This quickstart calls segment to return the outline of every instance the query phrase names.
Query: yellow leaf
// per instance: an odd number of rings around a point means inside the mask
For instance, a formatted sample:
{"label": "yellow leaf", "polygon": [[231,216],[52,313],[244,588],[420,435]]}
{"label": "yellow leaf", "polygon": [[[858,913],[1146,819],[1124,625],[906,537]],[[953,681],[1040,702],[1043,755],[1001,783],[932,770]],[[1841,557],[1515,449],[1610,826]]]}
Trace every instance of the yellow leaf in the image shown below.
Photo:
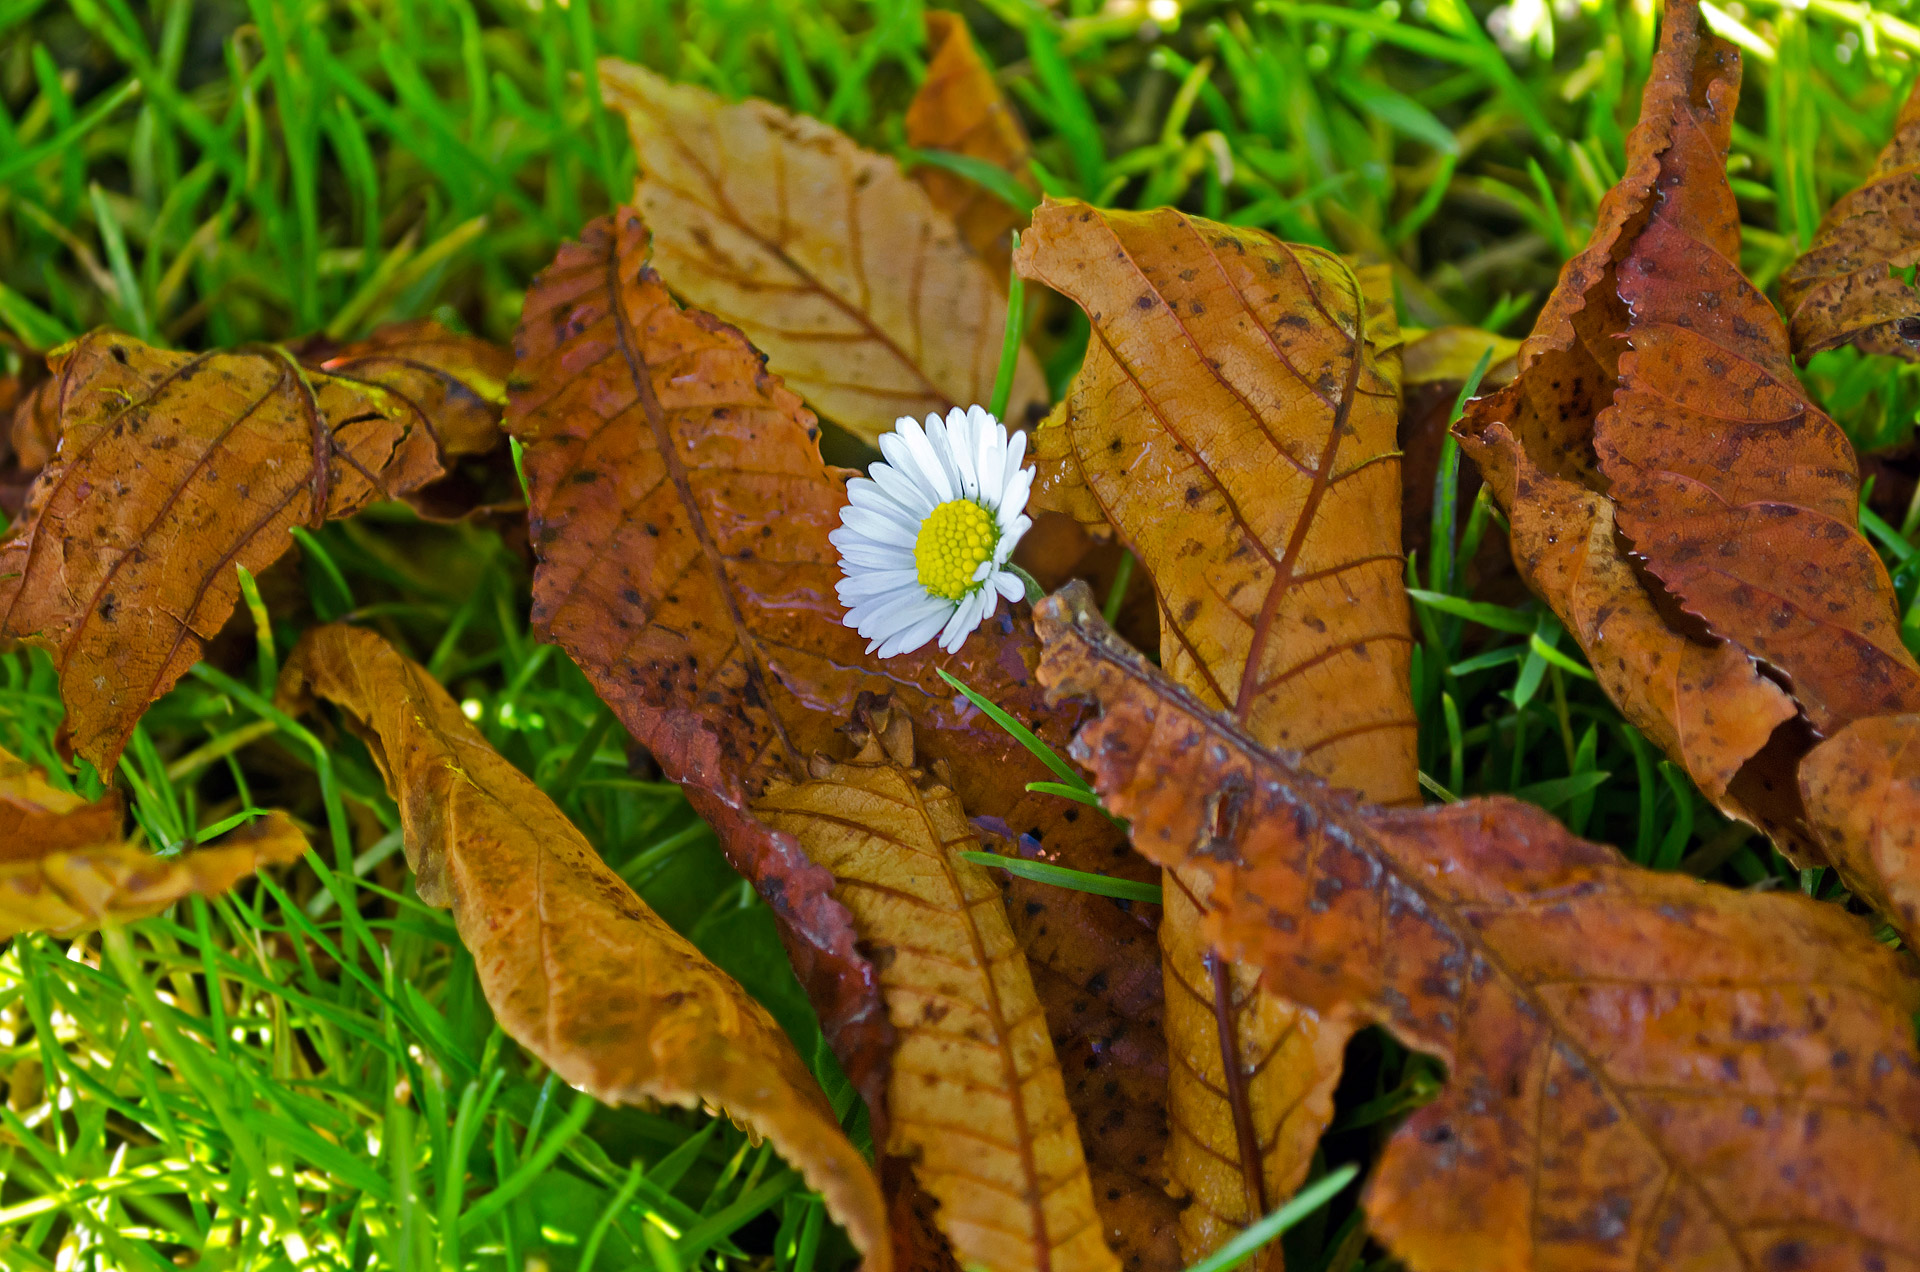
{"label": "yellow leaf", "polygon": [[888,1090],[890,1153],[913,1160],[917,1182],[940,1203],[935,1218],[963,1266],[981,1265],[994,1271],[1118,1272],[1119,1262],[1103,1241],[1079,1134],[1029,968],[1011,930],[999,888],[982,867],[959,856],[980,846],[952,789],[915,768],[911,727],[904,713],[865,705],[856,715],[857,756],[845,764],[817,756],[805,784],[773,783],[754,808],[766,823],[795,837],[813,860],[834,874],[836,897],[850,910],[864,946],[872,949],[898,1043]]}
{"label": "yellow leaf", "polygon": [[[678,296],[738,327],[768,357],[768,366],[823,415],[871,442],[898,419],[990,402],[1005,325],[1005,301],[990,272],[921,188],[890,158],[865,151],[835,129],[754,99],[731,105],[703,88],[672,84],[640,67],[606,59],[599,65],[604,98],[628,120],[642,171],[636,201],[653,235],[653,266]],[[1022,351],[1007,414],[1017,424],[1044,407],[1045,386],[1035,361]]]}
{"label": "yellow leaf", "polygon": [[485,995],[503,1029],[570,1083],[607,1103],[711,1104],[764,1137],[801,1172],[866,1256],[868,1272],[886,1272],[890,1262],[884,1203],[872,1171],[844,1134],[804,1063],[767,1011],[648,908],[534,783],[491,748],[437,681],[370,631],[332,624],[309,630],[291,656],[281,681],[281,698],[297,708],[317,697],[336,703],[368,746],[400,806],[406,851],[422,900],[451,910],[462,939],[473,955]]}
{"label": "yellow leaf", "polygon": [[0,940],[35,930],[67,937],[109,921],[126,922],[160,912],[188,895],[211,895],[224,891],[265,864],[283,864],[297,859],[307,850],[307,838],[289,818],[277,811],[233,831],[214,844],[163,859],[125,842],[120,833],[123,811],[117,794],[92,802],[54,787],[21,759],[0,749],[0,873]]}
{"label": "yellow leaf", "polygon": [[[1126,214],[1049,201],[1039,210],[1015,260],[1020,270],[1080,304],[1094,328],[1086,361],[1064,405],[1036,434],[1044,506],[1111,526],[1150,572],[1161,601],[1161,652],[1169,674],[1261,742],[1299,752],[1308,770],[1383,803],[1418,802],[1414,723],[1408,675],[1412,631],[1400,575],[1398,462],[1399,338],[1383,271],[1363,279],[1335,255],[1167,210]],[[1193,1198],[1180,1217],[1183,1254],[1195,1260],[1276,1206],[1298,1186],[1329,1116],[1348,1029],[1288,1004],[1254,971],[1214,956],[1202,931],[1212,886],[1202,870],[1168,870],[1160,937],[1166,981],[1172,1136],[1167,1163],[1174,1185]]]}

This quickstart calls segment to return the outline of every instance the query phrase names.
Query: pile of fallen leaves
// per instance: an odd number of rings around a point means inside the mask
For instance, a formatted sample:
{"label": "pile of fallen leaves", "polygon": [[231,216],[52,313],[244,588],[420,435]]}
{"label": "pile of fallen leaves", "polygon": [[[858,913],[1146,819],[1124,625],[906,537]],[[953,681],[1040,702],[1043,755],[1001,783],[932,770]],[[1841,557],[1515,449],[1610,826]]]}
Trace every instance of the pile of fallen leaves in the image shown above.
{"label": "pile of fallen leaves", "polygon": [[[643,174],[632,205],[590,225],[532,286],[512,353],[422,322],[355,342],[178,354],[103,330],[60,349],[14,413],[15,453],[39,474],[0,555],[2,634],[49,649],[61,671],[71,751],[109,773],[137,722],[233,616],[244,582],[287,554],[298,530],[397,499],[432,517],[482,498],[447,474],[514,441],[524,477],[536,628],[573,658],[767,901],[839,1060],[869,1105],[880,1162],[858,1153],[772,1018],[645,906],[535,784],[490,748],[444,688],[369,629],[311,628],[279,677],[287,711],[330,709],[365,741],[398,804],[420,896],[450,908],[502,1027],[569,1081],[603,1099],[712,1105],[766,1136],[819,1190],[870,1266],[1172,1270],[1217,1248],[1299,1187],[1329,1120],[1347,1039],[1368,1024],[1446,1065],[1446,1087],[1387,1142],[1363,1197],[1370,1232],[1413,1269],[1920,1267],[1920,976],[1902,945],[1920,923],[1920,667],[1902,644],[1888,573],[1859,531],[1857,457],[1797,382],[1793,357],[1846,342],[1911,358],[1920,341],[1913,104],[1872,182],[1840,204],[1782,286],[1787,320],[1742,275],[1725,160],[1741,60],[1672,0],[1624,174],[1532,332],[1454,427],[1506,515],[1516,568],[1571,632],[1617,707],[1716,803],[1802,866],[1830,865],[1899,940],[1841,906],[1646,870],[1508,798],[1421,805],[1401,532],[1401,455],[1495,340],[1459,330],[1403,336],[1380,270],[1168,209],[1132,214],[1049,200],[1026,219],[951,173],[910,175],[820,123],[606,63],[600,81],[629,124]],[[1024,560],[1055,594],[988,623],[960,651],[874,659],[841,620],[833,547],[848,474],[822,462],[816,413],[870,441],[907,416],[988,400],[1002,359],[1008,267],[1084,310],[1093,334],[1078,378],[1051,412],[1033,359],[1015,357],[1009,419],[1030,429],[1044,526]],[[125,841],[118,802],[83,803],[0,755],[6,931],[120,922],[298,855],[300,830],[278,814],[186,856],[160,860]],[[1023,131],[953,17],[931,14],[937,56],[908,120],[909,141],[1025,172]],[[1158,614],[1115,636],[1075,577],[1117,540],[1151,578]],[[1082,763],[1105,809],[1060,797],[1043,762],[946,683],[946,672]],[[981,848],[1164,889],[1159,907],[989,872]]]}

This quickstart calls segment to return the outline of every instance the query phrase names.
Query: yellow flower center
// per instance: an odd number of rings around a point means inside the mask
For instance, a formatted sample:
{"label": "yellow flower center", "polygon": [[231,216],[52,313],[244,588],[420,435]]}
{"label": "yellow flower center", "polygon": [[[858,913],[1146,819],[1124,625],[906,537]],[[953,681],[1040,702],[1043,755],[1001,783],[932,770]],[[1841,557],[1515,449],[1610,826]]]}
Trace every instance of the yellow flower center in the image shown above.
{"label": "yellow flower center", "polygon": [[915,553],[918,580],[931,595],[956,601],[973,590],[975,572],[992,554],[998,534],[990,511],[972,500],[958,499],[938,505],[925,520],[916,538]]}

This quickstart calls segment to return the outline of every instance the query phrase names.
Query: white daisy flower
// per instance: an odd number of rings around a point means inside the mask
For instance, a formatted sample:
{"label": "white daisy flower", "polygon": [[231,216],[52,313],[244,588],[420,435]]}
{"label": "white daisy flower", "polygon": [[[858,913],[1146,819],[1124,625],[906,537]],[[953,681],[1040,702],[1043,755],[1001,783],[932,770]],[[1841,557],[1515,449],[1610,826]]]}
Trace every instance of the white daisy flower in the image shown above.
{"label": "white daisy flower", "polygon": [[1024,577],[1007,566],[1015,545],[1032,523],[1023,511],[1031,488],[1033,470],[1022,467],[1026,435],[1008,430],[978,405],[927,417],[924,429],[910,417],[899,418],[894,431],[878,439],[885,461],[871,465],[869,478],[852,478],[841,526],[829,536],[841,557],[842,578],[836,591],[848,611],[844,622],[869,640],[868,652],[888,657],[916,650],[938,634],[943,650],[957,652],[969,634],[993,614],[998,597],[1014,602],[1027,594]]}

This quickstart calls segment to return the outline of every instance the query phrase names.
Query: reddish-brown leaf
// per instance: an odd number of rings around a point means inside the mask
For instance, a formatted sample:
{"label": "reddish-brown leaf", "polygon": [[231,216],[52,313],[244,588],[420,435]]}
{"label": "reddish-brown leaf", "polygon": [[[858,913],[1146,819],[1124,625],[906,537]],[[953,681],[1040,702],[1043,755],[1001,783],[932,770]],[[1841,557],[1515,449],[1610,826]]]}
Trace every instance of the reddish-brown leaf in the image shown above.
{"label": "reddish-brown leaf", "polygon": [[507,411],[507,430],[523,442],[533,510],[535,624],[573,656],[629,728],[717,827],[731,862],[759,888],[783,923],[790,953],[843,1063],[882,1121],[889,1032],[873,976],[827,873],[808,862],[792,839],[757,822],[748,805],[770,776],[802,780],[810,754],[828,750],[862,690],[888,694],[915,721],[924,754],[949,766],[955,791],[983,828],[1080,868],[1098,869],[1127,849],[1104,819],[1071,803],[1022,790],[1047,771],[937,678],[944,667],[1062,746],[1074,717],[1046,709],[1031,671],[1038,654],[1027,619],[1003,613],[949,659],[933,648],[882,663],[867,656],[834,597],[838,558],[827,540],[846,498],[840,474],[820,461],[813,418],[737,330],[697,310],[680,310],[647,265],[647,233],[637,213],[626,208],[566,247],[530,291],[517,341],[521,383]]}
{"label": "reddish-brown leaf", "polygon": [[[1031,189],[1031,146],[1016,113],[982,59],[963,17],[950,11],[928,10],[924,15],[929,51],[927,73],[904,115],[907,144],[917,149],[947,151],[979,159],[1003,169]],[[1025,215],[976,183],[932,164],[916,169],[915,178],[927,192],[935,207],[955,222],[964,240],[1000,279],[1007,277],[1012,231],[1027,220]]]}
{"label": "reddish-brown leaf", "polygon": [[1920,1068],[1911,1023],[1920,995],[1903,956],[1876,943],[1861,920],[1803,896],[1739,892],[1626,864],[1614,850],[1576,840],[1541,810],[1501,798],[1404,811],[1364,809],[1263,747],[1114,638],[1076,585],[1039,607],[1046,656],[1041,674],[1055,693],[1092,696],[1105,712],[1074,744],[1111,808],[1132,819],[1136,843],[1162,863],[1205,870],[1219,899],[1208,928],[1229,952],[1260,965],[1324,1017],[1376,1022],[1449,1066],[1448,1087],[1391,1137],[1364,1197],[1371,1231],[1417,1272],[1598,1268],[1895,1268],[1920,1256],[1920,1209],[1912,1206],[1911,1180],[1920,1175]]}
{"label": "reddish-brown leaf", "polygon": [[1898,113],[1894,135],[1864,183],[1829,207],[1808,250],[1780,277],[1781,298],[1788,312],[1794,352],[1802,357],[1848,342],[1867,352],[1890,354],[1912,360],[1920,357],[1920,290],[1899,276],[1920,259],[1920,85],[1916,85]]}
{"label": "reddish-brown leaf", "polygon": [[[1399,341],[1389,299],[1371,297],[1338,256],[1171,212],[1118,213],[1047,201],[1017,254],[1020,270],[1080,304],[1094,329],[1088,354],[1061,416],[1041,428],[1036,449],[1050,469],[1042,500],[1107,524],[1148,569],[1161,600],[1161,649],[1171,675],[1267,743],[1299,751],[1310,770],[1382,802],[1419,799],[1407,665],[1412,636],[1400,578],[1397,452]],[[1167,984],[1166,1031],[1172,1062],[1170,1176],[1192,1201],[1181,1214],[1183,1252],[1195,1260],[1277,1205],[1303,1177],[1331,1107],[1346,1035],[1277,997],[1255,969],[1235,968],[1213,955],[1200,933],[1210,885],[1204,876],[1176,869],[1166,877],[1167,912],[1159,931]]]}
{"label": "reddish-brown leaf", "polygon": [[284,813],[270,813],[212,842],[163,859],[126,841],[122,834],[123,803],[115,792],[94,803],[51,785],[39,771],[0,748],[0,940],[36,930],[68,937],[108,922],[126,922],[158,913],[188,895],[213,896],[268,864],[286,864],[303,856],[309,844],[304,834]]}
{"label": "reddish-brown leaf", "polygon": [[9,405],[10,425],[10,441],[18,470],[30,475],[45,467],[59,444],[58,380],[42,377]]}
{"label": "reddish-brown leaf", "polygon": [[1858,529],[1858,476],[1852,446],[1840,427],[1811,403],[1794,374],[1785,331],[1771,305],[1738,271],[1739,214],[1724,171],[1738,83],[1738,62],[1730,55],[1700,95],[1677,102],[1647,221],[1617,269],[1617,292],[1630,310],[1612,403],[1594,421],[1594,443],[1622,528],[1649,569],[1713,632],[1784,673],[1813,727],[1824,735],[1862,717],[1920,709],[1920,666],[1902,645],[1892,586],[1881,560]]}
{"label": "reddish-brown leaf", "polygon": [[292,527],[350,515],[377,498],[393,498],[439,475],[433,440],[418,410],[383,387],[307,371],[284,351],[268,348],[194,355],[156,350],[118,333],[97,331],[51,354],[59,407],[61,445],[30,491],[28,509],[0,544],[0,637],[39,643],[56,658],[75,749],[108,772],[143,711],[183,675],[230,614],[238,595],[237,564],[259,574],[289,547]]}
{"label": "reddish-brown leaf", "polygon": [[[1629,721],[1674,758],[1721,810],[1763,826],[1784,850],[1804,857],[1819,854],[1805,832],[1793,768],[1805,746],[1792,699],[1759,671],[1749,649],[1715,635],[1640,574],[1616,525],[1619,516],[1595,450],[1595,421],[1613,402],[1631,316],[1620,294],[1623,267],[1652,218],[1663,161],[1679,134],[1729,110],[1739,60],[1732,47],[1702,31],[1695,0],[1675,0],[1667,11],[1639,119],[1629,138],[1627,172],[1602,201],[1590,243],[1568,264],[1519,355],[1519,374],[1510,385],[1472,405],[1457,432],[1510,519],[1512,556],[1523,579],[1550,604],[1585,651],[1599,681]],[[1688,183],[1724,189],[1724,177],[1701,171]]]}
{"label": "reddish-brown leaf", "polygon": [[[675,294],[739,327],[769,358],[771,367],[821,414],[871,442],[897,420],[990,401],[1006,317],[1002,286],[923,190],[890,158],[869,152],[825,124],[754,99],[730,104],[702,87],[671,83],[643,68],[607,59],[599,67],[604,97],[628,122],[642,171],[636,199],[656,237],[656,267]],[[1036,361],[1022,351],[1006,415],[1021,424],[1044,408],[1045,386]]]}
{"label": "reddish-brown leaf", "polygon": [[1815,747],[1800,766],[1800,782],[1811,824],[1843,873],[1864,898],[1906,933],[1920,932],[1920,715],[1911,714],[1856,721]]}
{"label": "reddish-brown leaf", "polygon": [[871,1168],[845,1136],[826,1099],[788,1038],[766,1010],[645,905],[535,783],[494,750],[441,685],[373,632],[337,624],[308,631],[283,670],[279,698],[291,711],[305,710],[319,697],[337,705],[370,752],[400,810],[406,852],[422,901],[449,909],[500,1027],[568,1082],[608,1103],[713,1106],[768,1140],[817,1190],[866,1258],[867,1272],[888,1272],[891,1256],[884,1203]]}

